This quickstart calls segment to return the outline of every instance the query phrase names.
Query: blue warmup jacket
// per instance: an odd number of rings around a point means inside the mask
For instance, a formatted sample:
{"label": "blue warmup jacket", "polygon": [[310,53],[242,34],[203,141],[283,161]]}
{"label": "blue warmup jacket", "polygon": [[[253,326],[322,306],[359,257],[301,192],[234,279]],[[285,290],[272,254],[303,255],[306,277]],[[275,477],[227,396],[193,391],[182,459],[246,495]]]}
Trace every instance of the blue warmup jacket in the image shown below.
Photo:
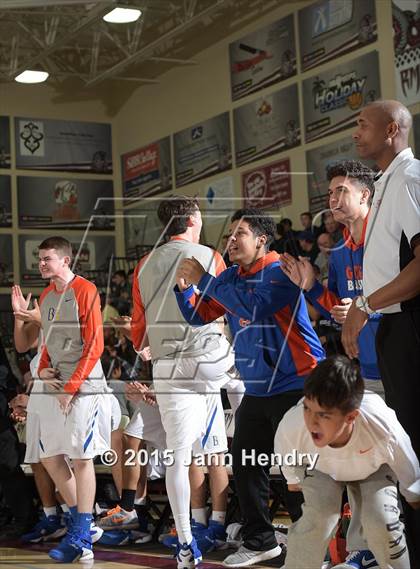
{"label": "blue warmup jacket", "polygon": [[256,262],[248,273],[235,265],[222,272],[217,278],[206,273],[197,285],[202,295],[196,294],[192,286],[182,292],[175,286],[175,291],[180,309],[187,321],[194,326],[203,325],[225,314],[232,333],[235,352],[235,364],[245,384],[247,394],[255,396],[269,396],[288,391],[302,389],[305,378],[325,355],[319,340],[311,325],[304,298],[300,291],[281,270],[278,253],[270,252]]}
{"label": "blue warmup jacket", "polygon": [[[331,310],[334,305],[341,304],[341,298],[352,298],[362,295],[364,238],[367,220],[366,218],[361,242],[356,245],[353,241],[347,229],[343,231],[344,238],[337,243],[329,258],[328,289],[317,282],[314,287],[305,293],[306,298],[325,316],[331,320]],[[362,374],[365,379],[380,379],[376,355],[375,338],[381,315],[371,315],[368,321],[361,331],[358,341],[359,347],[359,358]]]}

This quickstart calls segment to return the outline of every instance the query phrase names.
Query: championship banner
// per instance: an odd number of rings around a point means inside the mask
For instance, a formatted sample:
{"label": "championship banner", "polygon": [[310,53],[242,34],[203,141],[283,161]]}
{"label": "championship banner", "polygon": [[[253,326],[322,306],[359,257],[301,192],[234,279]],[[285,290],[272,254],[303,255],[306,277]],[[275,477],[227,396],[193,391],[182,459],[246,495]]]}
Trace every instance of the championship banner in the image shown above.
{"label": "championship banner", "polygon": [[286,17],[254,32],[230,44],[229,48],[230,62],[232,100],[236,100],[286,79],[296,74],[296,55],[293,14]]}
{"label": "championship banner", "polygon": [[0,175],[0,227],[3,228],[12,226],[12,218],[11,195],[11,178],[8,176]]}
{"label": "championship banner", "polygon": [[202,208],[203,221],[207,225],[213,225],[223,223],[230,219],[234,212],[242,207],[242,199],[235,196],[233,177],[229,176],[206,184],[203,188],[203,197],[200,202],[205,208],[204,213]]}
{"label": "championship banner", "polygon": [[[63,234],[63,237],[69,240],[72,246],[73,254],[73,260],[77,257],[77,262],[74,271],[83,276],[84,271],[95,271],[100,270],[107,273],[109,269],[109,260],[112,255],[115,255],[115,242],[113,237],[109,236],[92,236],[88,234],[86,238],[82,235]],[[49,236],[41,233],[33,235],[19,235],[19,242],[20,275],[22,286],[45,286],[45,280],[42,279],[39,272],[38,247],[41,242]]]}
{"label": "championship banner", "polygon": [[10,152],[10,128],[9,117],[0,116],[0,168],[10,168],[10,161],[11,157]]}
{"label": "championship banner", "polygon": [[89,226],[89,230],[114,230],[114,216],[113,183],[108,180],[89,180],[20,176],[17,179],[19,227],[24,228],[57,229],[85,229]]}
{"label": "championship banner", "polygon": [[0,263],[0,287],[9,286],[14,285],[13,259],[13,255],[12,236],[10,235],[0,234],[0,248],[1,252]]}
{"label": "championship banner", "polygon": [[420,114],[418,114],[413,117],[414,120],[413,125],[414,145],[415,151],[414,149],[415,157],[420,160]]}
{"label": "championship banner", "polygon": [[232,165],[232,159],[229,122],[229,113],[226,112],[176,133],[174,139],[176,186],[179,187],[230,169]]}
{"label": "championship banner", "polygon": [[157,210],[159,201],[151,200],[146,200],[141,205],[128,209],[124,210],[124,222],[126,255],[128,257],[140,257],[146,245],[151,249],[159,243],[163,237],[163,233],[164,229],[157,215]]}
{"label": "championship banner", "polygon": [[396,99],[406,106],[420,102],[420,0],[393,0],[392,7],[395,71],[397,94]]}
{"label": "championship banner", "polygon": [[247,104],[234,110],[235,154],[237,167],[269,156],[299,145],[301,141],[299,122],[298,93],[297,84],[288,87]]}
{"label": "championship banner", "polygon": [[305,132],[306,143],[347,129],[356,125],[356,120],[361,109],[368,103],[380,98],[379,60],[377,51],[372,51],[363,56],[305,80],[303,84],[303,97]]}
{"label": "championship banner", "polygon": [[242,187],[244,202],[244,207],[255,208],[271,208],[291,204],[292,198],[290,164],[290,160],[287,158],[247,172],[242,174]]}
{"label": "championship banner", "polygon": [[16,167],[23,169],[86,172],[91,173],[112,174],[112,166],[111,125],[100,123],[80,122],[44,119],[23,118],[19,117],[15,119],[15,137]]}
{"label": "championship banner", "polygon": [[172,178],[170,144],[170,138],[166,137],[158,141],[127,153],[121,156],[123,185],[123,197],[138,198],[155,195],[168,190],[172,189]]}
{"label": "championship banner", "polygon": [[301,67],[303,72],[337,58],[377,40],[377,28],[375,8],[375,0],[321,0],[302,9],[298,12]]}

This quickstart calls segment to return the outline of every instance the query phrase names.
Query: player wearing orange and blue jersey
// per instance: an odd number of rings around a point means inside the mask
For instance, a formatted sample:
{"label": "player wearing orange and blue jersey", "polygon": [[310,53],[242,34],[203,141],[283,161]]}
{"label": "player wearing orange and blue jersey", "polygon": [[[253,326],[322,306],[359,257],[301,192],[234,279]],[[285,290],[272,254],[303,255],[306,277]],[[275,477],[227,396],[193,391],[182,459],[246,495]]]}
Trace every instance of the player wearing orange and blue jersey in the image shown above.
{"label": "player wearing orange and blue jersey", "polygon": [[[238,551],[225,559],[224,565],[233,567],[249,565],[273,558],[280,554],[270,517],[268,505],[270,464],[263,465],[257,457],[272,454],[275,431],[285,412],[297,403],[302,394],[304,379],[324,356],[324,351],[311,325],[303,295],[282,271],[278,253],[267,251],[274,237],[275,225],[273,220],[258,209],[242,209],[232,216],[228,249],[230,261],[236,263],[216,277],[209,275],[196,259],[183,259],[178,270],[178,284],[175,291],[181,312],[191,325],[201,326],[225,314],[232,333],[236,366],[245,384],[246,393],[235,415],[235,432],[232,450],[235,485],[245,523],[243,529],[244,544]],[[288,511],[294,521],[300,516],[301,493],[288,493],[285,488]],[[186,283],[195,284],[200,293]]]}

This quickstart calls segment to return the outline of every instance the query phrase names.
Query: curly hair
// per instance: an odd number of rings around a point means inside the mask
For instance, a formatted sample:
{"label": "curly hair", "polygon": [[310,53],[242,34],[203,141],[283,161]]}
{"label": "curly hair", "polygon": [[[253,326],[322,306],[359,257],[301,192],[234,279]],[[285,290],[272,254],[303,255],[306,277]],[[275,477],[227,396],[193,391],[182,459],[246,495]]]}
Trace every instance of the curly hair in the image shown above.
{"label": "curly hair", "polygon": [[246,221],[254,235],[257,236],[265,235],[267,239],[265,247],[268,251],[270,245],[275,238],[276,225],[275,221],[268,215],[264,214],[262,210],[255,208],[244,208],[236,211],[231,218],[231,222],[242,220]]}
{"label": "curly hair", "polygon": [[347,177],[357,181],[359,185],[370,190],[371,194],[374,192],[374,182],[375,172],[361,162],[356,160],[343,160],[345,161],[336,162],[326,167],[327,179],[330,183],[334,177]]}

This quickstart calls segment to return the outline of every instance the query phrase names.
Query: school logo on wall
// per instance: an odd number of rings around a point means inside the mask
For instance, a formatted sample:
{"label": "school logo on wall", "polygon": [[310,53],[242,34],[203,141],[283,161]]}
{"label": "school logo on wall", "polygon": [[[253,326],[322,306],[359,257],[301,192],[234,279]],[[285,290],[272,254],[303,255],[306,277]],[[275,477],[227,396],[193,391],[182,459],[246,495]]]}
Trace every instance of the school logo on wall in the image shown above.
{"label": "school logo on wall", "polygon": [[203,135],[203,126],[196,126],[198,127],[194,127],[191,131],[191,138],[192,140],[196,140],[200,139]]}
{"label": "school logo on wall", "polygon": [[28,121],[19,121],[19,129],[20,151],[20,156],[44,156],[44,126],[42,121],[34,121],[30,120]]}
{"label": "school logo on wall", "polygon": [[412,104],[418,102],[420,95],[420,2],[413,1],[409,4],[400,0],[394,0],[393,5],[393,28],[394,38],[395,68],[398,99],[406,105]]}

